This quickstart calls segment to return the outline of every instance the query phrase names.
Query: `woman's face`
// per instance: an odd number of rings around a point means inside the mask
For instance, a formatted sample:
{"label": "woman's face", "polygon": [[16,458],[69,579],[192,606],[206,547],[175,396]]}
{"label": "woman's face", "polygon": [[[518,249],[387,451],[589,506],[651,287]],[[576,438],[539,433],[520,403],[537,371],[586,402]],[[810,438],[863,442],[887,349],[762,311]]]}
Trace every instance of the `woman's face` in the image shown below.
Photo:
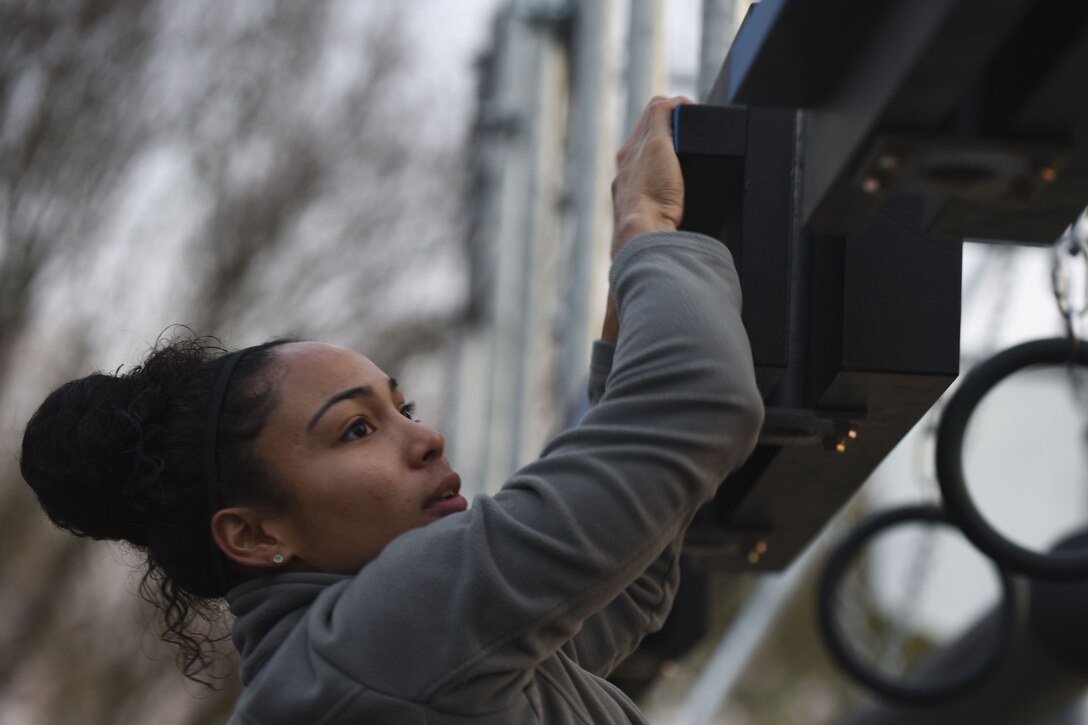
{"label": "woman's face", "polygon": [[396,383],[363,355],[337,346],[306,342],[280,346],[270,366],[271,381],[277,389],[278,403],[256,442],[256,454],[293,498],[293,505],[273,519],[294,569],[352,574],[375,557],[396,535],[465,509],[468,503],[459,494],[460,482],[444,455],[444,440],[438,432],[412,419],[411,411]]}

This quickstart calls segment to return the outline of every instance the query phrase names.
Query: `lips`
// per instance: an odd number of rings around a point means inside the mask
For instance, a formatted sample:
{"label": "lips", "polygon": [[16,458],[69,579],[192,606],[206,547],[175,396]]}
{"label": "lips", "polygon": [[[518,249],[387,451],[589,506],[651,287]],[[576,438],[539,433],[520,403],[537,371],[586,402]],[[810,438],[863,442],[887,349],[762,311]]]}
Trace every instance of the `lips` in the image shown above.
{"label": "lips", "polygon": [[468,502],[459,493],[461,483],[460,478],[457,474],[451,472],[442,479],[432,495],[427,500],[424,505],[424,510],[431,514],[441,516],[465,510]]}

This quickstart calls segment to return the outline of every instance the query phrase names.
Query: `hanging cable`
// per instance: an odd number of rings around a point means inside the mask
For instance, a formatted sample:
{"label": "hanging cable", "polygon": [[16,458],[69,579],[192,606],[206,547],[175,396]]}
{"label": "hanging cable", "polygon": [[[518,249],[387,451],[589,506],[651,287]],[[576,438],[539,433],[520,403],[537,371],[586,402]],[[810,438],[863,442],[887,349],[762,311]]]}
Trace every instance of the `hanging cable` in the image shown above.
{"label": "hanging cable", "polygon": [[[1069,226],[1054,246],[1051,278],[1053,294],[1068,337],[1078,341],[1081,337],[1079,328],[1081,321],[1088,312],[1088,208],[1078,218],[1076,222]],[[1074,270],[1079,267],[1082,271],[1078,280]]]}
{"label": "hanging cable", "polygon": [[[1053,295],[1068,337],[1074,340],[1080,340],[1084,337],[1081,328],[1083,318],[1088,312],[1088,209],[1085,209],[1074,224],[1070,225],[1054,247],[1051,278]],[[1075,366],[1069,366],[1069,380],[1077,406],[1083,417],[1088,418],[1088,373]],[[1088,443],[1088,419],[1085,420],[1084,437]]]}

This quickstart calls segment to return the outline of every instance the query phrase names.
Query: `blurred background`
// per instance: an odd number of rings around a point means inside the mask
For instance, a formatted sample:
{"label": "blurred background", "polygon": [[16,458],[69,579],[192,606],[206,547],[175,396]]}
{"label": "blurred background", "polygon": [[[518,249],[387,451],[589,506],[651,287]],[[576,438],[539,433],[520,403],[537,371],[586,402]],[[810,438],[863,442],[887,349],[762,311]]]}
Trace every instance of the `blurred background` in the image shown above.
{"label": "blurred background", "polygon": [[[62,535],[50,527],[17,473],[23,424],[49,390],[70,377],[133,365],[175,324],[220,337],[233,349],[282,335],[333,342],[360,350],[398,378],[426,420],[447,433],[448,453],[469,494],[491,491],[581,412],[589,342],[603,315],[611,218],[608,190],[614,153],[644,102],[656,92],[700,98],[716,75],[748,1],[650,0],[289,1],[285,0],[0,0],[0,530],[0,723],[224,723],[241,685],[228,673],[214,692],[185,681],[157,636],[157,622],[136,595],[135,553]],[[812,583],[826,546],[869,506],[934,500],[931,455],[933,420],[926,418],[804,557],[783,575],[707,575],[708,622],[694,647],[672,656],[629,662],[624,671],[652,723],[835,723],[873,701],[832,667],[815,631]],[[921,634],[893,633],[899,653],[953,638],[998,597],[986,563],[962,543],[958,554],[939,554],[934,543],[906,542],[890,550],[869,580],[863,620],[882,607],[912,620]],[[965,247],[964,366],[1018,340],[1062,333],[1050,288],[1050,250],[970,245]],[[1085,518],[1083,420],[1065,378],[1052,376],[1009,394],[995,421],[1032,406],[1068,437],[1026,444],[1055,466],[1055,488],[1026,524],[1014,486],[987,503],[1033,546]],[[1038,426],[1022,415],[1024,429],[979,434],[1011,458],[978,457],[978,478],[1001,478]],[[1063,722],[1082,722],[1082,707],[1073,705]]]}

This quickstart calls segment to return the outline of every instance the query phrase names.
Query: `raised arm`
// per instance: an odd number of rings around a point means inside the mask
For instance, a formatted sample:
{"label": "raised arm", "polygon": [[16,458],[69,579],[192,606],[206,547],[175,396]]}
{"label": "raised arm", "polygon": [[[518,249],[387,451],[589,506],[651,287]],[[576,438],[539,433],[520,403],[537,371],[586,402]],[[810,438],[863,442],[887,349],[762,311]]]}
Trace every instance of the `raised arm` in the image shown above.
{"label": "raised arm", "polygon": [[[675,101],[649,105],[633,132],[617,156],[618,174],[613,188],[615,218],[612,257],[637,235],[651,231],[676,229],[682,215],[683,186],[679,168],[671,148],[663,148],[660,139],[651,137],[655,119],[660,138],[661,119],[654,114],[671,113]],[[600,676],[607,676],[619,663],[633,652],[645,634],[659,629],[667,616],[679,585],[679,555],[683,537],[681,532],[645,571],[610,603],[587,619],[578,633],[563,646],[564,651],[583,668]],[[610,288],[600,340],[594,345],[588,390],[591,405],[595,405],[603,394],[612,365],[615,345],[619,337],[619,317]]]}
{"label": "raised arm", "polygon": [[[601,677],[607,677],[617,665],[633,653],[645,635],[660,629],[669,613],[680,582],[679,558],[683,537],[681,533],[641,575],[610,603],[587,619],[578,633],[562,646],[563,651],[581,667]],[[608,308],[600,339],[594,344],[589,378],[588,393],[590,404],[594,406],[604,393],[608,375],[611,371],[618,330],[618,318],[609,293]]]}
{"label": "raised arm", "polygon": [[684,530],[697,508],[711,497],[718,484],[747,457],[754,445],[763,414],[747,343],[739,316],[739,287],[726,249],[715,239],[669,232],[642,236],[618,254],[612,273],[621,332],[605,394],[577,427],[554,438],[542,457],[515,474],[494,498],[478,497],[469,511],[402,535],[348,584],[348,589],[321,619],[330,646],[322,653],[373,689],[425,702],[455,691],[471,699],[473,687],[485,688],[493,702],[496,688],[517,692],[525,673],[568,641],[592,615],[625,591]]}
{"label": "raised arm", "polygon": [[[513,475],[494,498],[478,497],[468,511],[402,534],[357,575],[311,605],[304,630],[312,656],[381,694],[468,713],[475,703],[494,703],[519,696],[534,667],[570,640],[591,617],[626,591],[683,532],[697,508],[711,497],[719,483],[746,458],[754,446],[763,415],[746,335],[740,322],[740,287],[728,251],[715,239],[672,231],[639,234],[670,205],[630,191],[622,157],[616,195],[632,213],[617,214],[618,243],[610,276],[619,334],[604,394],[578,426],[555,437],[539,459]],[[657,103],[646,115],[643,142],[625,153],[644,169],[628,169],[636,181],[667,148],[669,104]]]}

